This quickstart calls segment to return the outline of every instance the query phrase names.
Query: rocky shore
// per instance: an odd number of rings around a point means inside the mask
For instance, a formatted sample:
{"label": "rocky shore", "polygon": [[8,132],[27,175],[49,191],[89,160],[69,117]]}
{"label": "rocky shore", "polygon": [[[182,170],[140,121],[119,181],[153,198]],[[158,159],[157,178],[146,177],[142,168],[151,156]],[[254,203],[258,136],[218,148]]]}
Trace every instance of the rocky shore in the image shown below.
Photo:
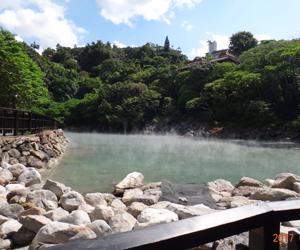
{"label": "rocky shore", "polygon": [[8,163],[12,165],[20,163],[27,167],[32,167],[36,169],[40,172],[43,172],[44,170],[51,169],[59,163],[62,156],[65,152],[67,145],[69,142],[61,129],[41,132],[34,135],[22,136],[0,137],[0,161]]}
{"label": "rocky shore", "polygon": [[[143,183],[144,175],[136,172],[128,174],[122,181],[117,184],[113,193],[88,193],[84,196],[61,183],[52,180],[42,181],[39,171],[31,167],[26,167],[19,163],[12,165],[2,160],[0,171],[0,249],[17,249],[30,250],[48,247],[58,244],[92,238],[134,230],[159,224],[171,222],[195,216],[200,216],[206,214],[262,201],[274,201],[300,198],[300,176],[288,173],[283,173],[276,176],[275,180],[267,179],[263,183],[245,176],[233,186],[229,181],[221,179],[194,187],[206,191],[200,195],[211,198],[203,203],[200,196],[193,196],[191,184],[179,185],[181,192],[176,192],[176,185],[164,180],[158,183]],[[194,249],[212,249],[216,250],[225,249],[235,249],[235,244],[241,243],[248,245],[248,233],[237,235],[201,246]],[[286,233],[291,230],[300,233],[300,221],[282,222],[281,233]],[[281,249],[287,249],[286,242],[281,242]]]}

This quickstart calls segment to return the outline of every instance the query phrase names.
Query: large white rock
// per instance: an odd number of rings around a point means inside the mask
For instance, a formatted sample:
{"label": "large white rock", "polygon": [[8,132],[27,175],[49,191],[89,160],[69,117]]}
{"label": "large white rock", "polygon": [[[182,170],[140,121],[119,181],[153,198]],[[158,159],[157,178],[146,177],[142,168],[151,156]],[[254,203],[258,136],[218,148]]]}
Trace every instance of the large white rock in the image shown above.
{"label": "large white rock", "polygon": [[166,209],[171,211],[178,215],[179,220],[180,219],[184,219],[196,216],[198,216],[214,212],[216,211],[202,204],[197,205],[193,206],[186,206],[172,203],[166,207]]}
{"label": "large white rock", "polygon": [[108,223],[112,230],[113,234],[125,232],[130,231],[132,230],[136,222],[136,219],[130,214],[123,210],[115,209],[114,210],[114,216],[109,219],[109,223]]}
{"label": "large white rock", "polygon": [[12,165],[9,167],[8,166],[8,170],[13,174],[13,177],[18,178],[21,174],[27,170],[27,168],[22,164],[19,163]]}
{"label": "large white rock", "polygon": [[83,198],[81,194],[77,192],[73,191],[70,191],[70,192],[63,194],[60,199],[60,203],[64,209],[70,212],[77,209],[81,205],[86,204],[86,203]]}
{"label": "large white rock", "polygon": [[2,165],[0,166],[4,169],[8,169],[11,165],[7,162],[2,160],[0,165]]}
{"label": "large white rock", "polygon": [[135,218],[137,218],[139,214],[147,208],[148,208],[148,206],[142,203],[138,202],[134,202],[128,207],[127,212],[129,213]]}
{"label": "large white rock", "polygon": [[107,203],[104,197],[101,193],[88,193],[85,195],[85,199],[86,203],[90,205],[95,207],[99,205],[103,205],[107,206]]}
{"label": "large white rock", "polygon": [[30,167],[18,177],[18,182],[21,183],[21,182],[25,183],[26,188],[27,187],[32,185],[37,184],[42,182],[40,173],[34,168]]}
{"label": "large white rock", "polygon": [[27,196],[30,192],[31,191],[26,188],[21,189],[15,190],[9,192],[6,197],[7,197],[8,202],[12,204],[12,203],[16,203],[21,204],[26,203],[26,200]]}
{"label": "large white rock", "polygon": [[7,184],[5,187],[7,191],[12,191],[21,189],[25,189],[25,186],[21,184]]}
{"label": "large white rock", "polygon": [[265,186],[262,183],[257,180],[247,177],[243,177],[236,183],[235,188],[237,188],[241,186],[248,186],[261,187]]}
{"label": "large white rock", "polygon": [[172,203],[168,201],[160,201],[158,202],[157,203],[150,206],[151,208],[160,209],[164,209],[169,205]]}
{"label": "large white rock", "polygon": [[7,192],[6,188],[5,187],[0,185],[0,194],[3,194]]}
{"label": "large white rock", "polygon": [[12,236],[23,226],[16,220],[11,220],[4,222],[0,227],[0,238],[12,238]]}
{"label": "large white rock", "polygon": [[6,217],[2,215],[0,215],[0,225],[1,225],[5,222],[13,219]]}
{"label": "large white rock", "polygon": [[95,238],[96,234],[90,229],[86,227],[81,226],[77,226],[66,223],[58,222],[54,221],[56,222],[51,222],[46,225],[39,230],[32,242],[28,250],[32,250],[36,249],[39,243],[54,243],[56,244],[68,242]]}
{"label": "large white rock", "polygon": [[166,209],[161,209],[147,208],[138,216],[137,221],[133,229],[137,229],[156,225],[176,221],[178,220],[178,215],[171,211]]}
{"label": "large white rock", "polygon": [[107,222],[108,223],[110,218],[113,216],[114,216],[114,212],[112,208],[103,205],[99,205],[89,214],[91,215],[89,215],[92,222],[96,220],[103,220]]}
{"label": "large white rock", "polygon": [[125,190],[123,195],[122,200],[125,204],[129,202],[132,196],[139,195],[143,195],[143,191],[141,189],[137,188],[133,189],[129,189]]}
{"label": "large white rock", "polygon": [[293,183],[296,182],[300,182],[300,177],[294,174],[288,173],[281,173],[276,176],[274,184],[273,183],[272,188],[283,188],[291,190],[293,190]]}
{"label": "large white rock", "polygon": [[13,219],[17,219],[20,214],[24,211],[24,209],[21,205],[17,204],[8,204],[3,206],[2,206],[0,210],[0,215]]}
{"label": "large white rock", "polygon": [[300,182],[294,182],[293,185],[293,191],[298,192],[296,193],[300,193]]}
{"label": "large white rock", "polygon": [[57,208],[53,210],[51,210],[45,213],[44,216],[48,218],[53,221],[57,221],[66,216],[69,215],[69,212],[60,207]]}
{"label": "large white rock", "polygon": [[1,250],[6,249],[12,249],[13,244],[14,242],[10,239],[0,239],[0,248]]}
{"label": "large white rock", "polygon": [[84,205],[80,205],[78,208],[78,210],[80,210],[84,211],[88,214],[90,215],[90,213],[96,208],[88,204],[82,204]]}
{"label": "large white rock", "polygon": [[293,191],[287,189],[279,188],[272,188],[266,187],[268,188],[258,188],[251,193],[250,198],[250,199],[257,200],[268,201],[266,200],[273,201],[277,201],[284,200],[291,197],[299,198],[300,196],[299,194]]}
{"label": "large white rock", "polygon": [[20,214],[20,216],[35,215],[44,215],[46,212],[46,210],[42,208],[38,207],[32,207],[34,208],[30,208],[24,211]]}
{"label": "large white rock", "polygon": [[19,219],[18,219],[21,224],[30,230],[36,233],[45,225],[51,222],[51,220],[41,215],[29,215],[27,216],[20,216]]}
{"label": "large white rock", "polygon": [[130,204],[134,202],[140,202],[145,204],[146,205],[150,206],[158,202],[158,201],[160,197],[157,195],[152,195],[144,194],[142,195],[136,195],[131,197],[129,203]]}
{"label": "large white rock", "polygon": [[28,194],[26,200],[27,203],[32,203],[39,207],[43,208],[47,211],[55,209],[58,207],[58,202],[57,198],[55,194],[48,190],[37,190]]}
{"label": "large white rock", "polygon": [[52,191],[57,197],[59,199],[63,194],[68,192],[72,190],[70,188],[65,186],[64,184],[48,179],[45,183],[43,187],[43,189]]}
{"label": "large white rock", "polygon": [[263,182],[263,184],[269,187],[271,187],[275,182],[275,180],[271,179],[265,179]]}
{"label": "large white rock", "polygon": [[96,220],[86,226],[91,229],[97,236],[98,237],[99,237],[112,234],[112,230],[108,224],[103,220]]}
{"label": "large white rock", "polygon": [[74,210],[69,214],[64,217],[60,218],[59,221],[59,222],[63,222],[75,225],[81,226],[85,226],[91,223],[91,221],[88,214],[85,212],[81,210]]}
{"label": "large white rock", "polygon": [[0,178],[5,185],[9,183],[13,178],[13,176],[11,172],[7,169],[1,169],[0,172]]}
{"label": "large white rock", "polygon": [[218,191],[219,192],[229,192],[231,193],[233,191],[234,187],[229,181],[222,179],[218,179],[212,182],[209,182],[207,183],[208,187],[212,188]]}
{"label": "large white rock", "polygon": [[8,204],[6,200],[1,198],[0,199],[0,210],[1,208],[2,207]]}
{"label": "large white rock", "polygon": [[121,182],[116,185],[116,188],[121,189],[134,188],[142,185],[143,183],[144,177],[141,173],[135,172],[131,172],[133,173],[128,174]]}
{"label": "large white rock", "polygon": [[126,205],[120,200],[119,199],[115,199],[111,204],[111,207],[118,209],[122,209],[124,210],[126,209]]}

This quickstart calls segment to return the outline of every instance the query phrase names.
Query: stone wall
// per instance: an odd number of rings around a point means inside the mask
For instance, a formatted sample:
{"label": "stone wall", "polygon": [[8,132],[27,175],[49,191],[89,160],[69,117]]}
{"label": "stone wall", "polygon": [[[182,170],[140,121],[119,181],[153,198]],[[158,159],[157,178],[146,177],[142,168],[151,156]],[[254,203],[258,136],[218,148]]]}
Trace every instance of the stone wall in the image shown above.
{"label": "stone wall", "polygon": [[49,131],[44,131],[39,133],[35,135],[12,137],[0,137],[0,162],[6,162],[12,165],[15,164],[20,163],[27,167],[33,167],[41,172],[46,169],[50,169],[56,166],[59,162],[66,149],[66,147],[69,141],[68,140],[61,129],[57,130]]}

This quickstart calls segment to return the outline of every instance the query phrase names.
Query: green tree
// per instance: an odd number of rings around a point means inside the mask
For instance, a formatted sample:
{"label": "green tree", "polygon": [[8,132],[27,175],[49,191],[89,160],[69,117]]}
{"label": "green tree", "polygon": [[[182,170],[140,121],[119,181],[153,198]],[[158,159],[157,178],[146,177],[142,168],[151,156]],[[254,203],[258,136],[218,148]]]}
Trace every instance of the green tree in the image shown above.
{"label": "green tree", "polygon": [[170,43],[168,37],[167,35],[164,43],[164,51],[168,52],[170,49]]}
{"label": "green tree", "polygon": [[49,100],[48,90],[44,86],[43,79],[44,75],[40,69],[29,57],[22,49],[23,45],[22,43],[16,41],[14,35],[0,26],[0,84],[1,88],[0,95],[0,106],[7,107],[12,107],[13,97],[17,96],[16,108],[33,110],[38,111],[41,105]]}
{"label": "green tree", "polygon": [[243,52],[248,50],[256,46],[258,43],[257,39],[254,38],[252,33],[250,32],[243,31],[234,34],[230,37],[229,52],[235,55],[236,56],[240,56]]}
{"label": "green tree", "polygon": [[92,42],[92,44],[87,44],[84,48],[81,54],[79,62],[81,66],[82,70],[84,70],[88,72],[92,72],[92,68],[97,66],[107,59],[111,59],[112,58],[112,54],[111,50],[106,48],[104,44],[99,40],[96,42],[98,43]]}

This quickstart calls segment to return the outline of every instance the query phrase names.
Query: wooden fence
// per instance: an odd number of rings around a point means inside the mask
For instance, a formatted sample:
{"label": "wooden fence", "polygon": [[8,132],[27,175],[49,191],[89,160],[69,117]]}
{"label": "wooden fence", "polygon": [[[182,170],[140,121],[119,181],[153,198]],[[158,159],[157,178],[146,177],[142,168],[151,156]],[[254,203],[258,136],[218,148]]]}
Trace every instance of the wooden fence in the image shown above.
{"label": "wooden fence", "polygon": [[19,110],[6,108],[0,108],[0,135],[4,136],[11,135],[17,136],[18,135],[22,135],[27,133],[34,134],[41,130],[52,129],[57,129],[60,123],[56,119],[30,111]]}
{"label": "wooden fence", "polygon": [[101,250],[121,250],[125,249],[156,250],[177,250],[188,249],[244,232],[249,231],[249,247],[238,243],[235,250],[279,250],[279,243],[283,241],[288,245],[288,250],[300,250],[299,236],[296,232],[290,231],[287,235],[280,234],[280,222],[300,219],[300,200],[290,200],[292,201],[262,202],[248,205],[190,218],[174,222],[131,231],[119,234],[105,236],[94,239],[63,244],[48,248],[50,250],[69,250],[78,249]]}

